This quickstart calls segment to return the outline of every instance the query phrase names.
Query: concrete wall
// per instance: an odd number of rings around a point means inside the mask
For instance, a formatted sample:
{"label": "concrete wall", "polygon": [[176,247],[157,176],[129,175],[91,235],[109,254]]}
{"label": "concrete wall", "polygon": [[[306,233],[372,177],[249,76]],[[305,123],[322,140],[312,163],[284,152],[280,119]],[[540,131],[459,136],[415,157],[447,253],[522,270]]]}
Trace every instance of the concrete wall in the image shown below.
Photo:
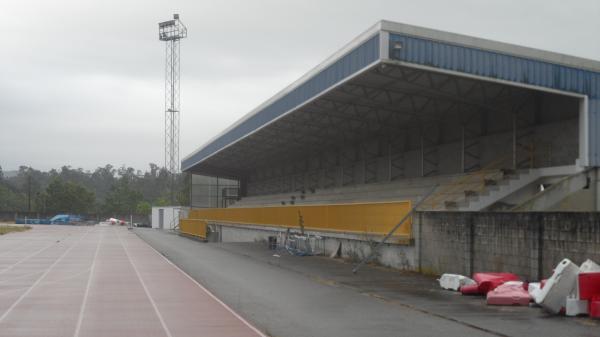
{"label": "concrete wall", "polygon": [[[321,239],[321,246],[327,256],[340,250],[341,256],[355,261],[359,261],[370,254],[372,248],[379,238],[367,238],[364,236],[348,234],[340,234],[306,231],[310,235],[318,235]],[[286,229],[275,227],[242,225],[222,224],[212,224],[210,227],[212,232],[209,236],[209,241],[218,242],[263,242],[266,244],[269,236],[275,236],[282,235]],[[418,268],[417,261],[417,254],[416,246],[410,242],[404,242],[401,244],[387,244],[382,247],[375,259],[377,263],[393,268],[407,270],[415,270]]]}
{"label": "concrete wall", "polygon": [[[418,271],[429,274],[456,273],[469,275],[475,272],[498,271],[513,272],[526,279],[535,280],[549,277],[556,264],[564,258],[568,258],[579,265],[588,258],[600,262],[600,213],[595,212],[581,213],[554,212],[548,213],[511,213],[439,212],[421,212],[415,215],[413,226],[414,239],[403,244],[385,244],[375,260],[380,264],[398,269]],[[373,246],[380,238],[367,238],[358,236],[322,233],[309,233],[323,236],[325,252],[328,255],[337,250],[340,244],[342,257],[358,260],[370,253]],[[232,225],[212,225],[214,230],[220,233],[214,241],[231,242],[254,242],[266,241],[268,236],[277,235],[284,229],[271,227]]]}
{"label": "concrete wall", "polygon": [[527,279],[537,279],[549,276],[556,265],[562,258],[569,258],[578,265],[589,258],[600,262],[600,213],[593,212],[585,213],[468,213],[446,212],[425,212],[419,214],[416,223],[415,230],[418,235],[419,248],[418,253],[419,258],[418,269],[423,272],[437,274],[448,272],[467,274],[486,271],[502,271],[513,272]]}

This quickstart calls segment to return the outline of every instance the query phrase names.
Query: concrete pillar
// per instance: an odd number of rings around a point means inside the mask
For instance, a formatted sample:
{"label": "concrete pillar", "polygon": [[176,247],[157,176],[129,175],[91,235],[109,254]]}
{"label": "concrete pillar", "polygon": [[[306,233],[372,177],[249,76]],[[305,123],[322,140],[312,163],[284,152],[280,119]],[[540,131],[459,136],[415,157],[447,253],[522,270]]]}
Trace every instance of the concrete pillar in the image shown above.
{"label": "concrete pillar", "polygon": [[542,217],[537,214],[530,213],[524,216],[529,217],[528,222],[528,245],[530,248],[530,264],[528,278],[531,280],[538,280],[543,278],[544,271],[542,270],[543,256],[543,247],[544,225],[542,222]]}
{"label": "concrete pillar", "polygon": [[421,173],[421,177],[424,177],[425,175],[425,169],[424,164],[425,166],[425,160],[424,155],[425,157],[424,142],[424,138],[421,132],[420,141],[420,157]]}
{"label": "concrete pillar", "polygon": [[239,185],[239,191],[240,197],[246,197],[247,195],[247,178],[245,177],[241,178],[240,177],[238,181]]}
{"label": "concrete pillar", "polygon": [[465,275],[472,275],[474,270],[473,262],[474,260],[474,251],[475,229],[474,220],[472,214],[468,213],[465,213],[464,218],[465,225],[464,236],[465,234],[464,241],[464,271]]}
{"label": "concrete pillar", "polygon": [[465,128],[464,124],[461,128],[461,172],[464,173],[465,173],[466,167],[465,169],[466,166],[465,161],[466,163],[465,152]]}
{"label": "concrete pillar", "polygon": [[512,161],[513,169],[517,169],[517,146],[518,148],[517,141],[517,114],[513,112],[512,131]]}
{"label": "concrete pillar", "polygon": [[417,212],[417,216],[412,217],[414,219],[412,227],[413,237],[415,246],[416,256],[417,261],[414,261],[418,272],[421,273],[422,271],[422,227],[423,217],[424,217],[422,212]]}
{"label": "concrete pillar", "polygon": [[391,143],[388,142],[388,160],[387,164],[388,168],[388,181],[392,181],[392,147]]}
{"label": "concrete pillar", "polygon": [[590,177],[592,177],[592,181],[590,183],[593,190],[594,195],[594,199],[595,211],[600,211],[600,173],[598,168],[594,168],[592,174],[590,174]]}
{"label": "concrete pillar", "polygon": [[577,164],[582,167],[586,167],[589,166],[589,113],[588,108],[589,104],[589,100],[587,96],[579,100],[579,137],[578,141],[579,149],[579,155],[577,160]]}

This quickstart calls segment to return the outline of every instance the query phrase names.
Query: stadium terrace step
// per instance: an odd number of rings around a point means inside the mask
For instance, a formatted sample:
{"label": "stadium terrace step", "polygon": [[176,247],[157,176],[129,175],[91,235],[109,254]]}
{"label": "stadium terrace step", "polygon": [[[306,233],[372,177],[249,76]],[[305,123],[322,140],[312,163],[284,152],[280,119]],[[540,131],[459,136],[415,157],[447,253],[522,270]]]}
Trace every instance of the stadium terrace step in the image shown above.
{"label": "stadium terrace step", "polygon": [[[489,194],[488,189],[497,189],[499,184],[498,180],[502,180],[502,172],[498,170],[488,170],[490,171],[461,174],[399,179],[391,182],[355,185],[351,186],[309,190],[274,194],[256,195],[243,198],[230,207],[244,207],[290,205],[325,204],[393,201],[406,200],[417,201],[434,186],[438,186],[437,191],[439,191],[438,202],[430,205],[424,204],[423,209],[438,210],[452,209],[454,204],[457,208],[467,207],[469,203]],[[461,184],[458,188],[453,185],[459,180]],[[450,201],[447,205],[444,201]]]}

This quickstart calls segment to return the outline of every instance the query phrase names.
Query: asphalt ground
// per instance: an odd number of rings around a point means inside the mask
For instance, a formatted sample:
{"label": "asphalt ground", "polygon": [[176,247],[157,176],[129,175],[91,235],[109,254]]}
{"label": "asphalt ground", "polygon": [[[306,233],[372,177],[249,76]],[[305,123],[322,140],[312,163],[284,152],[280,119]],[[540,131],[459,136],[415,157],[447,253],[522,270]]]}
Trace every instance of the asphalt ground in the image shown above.
{"label": "asphalt ground", "polygon": [[30,336],[51,337],[56,336],[123,337],[234,336],[261,336],[261,333],[189,276],[175,266],[126,228],[111,226],[95,226],[83,227],[73,226],[33,225],[29,231],[0,236],[0,336]]}
{"label": "asphalt ground", "polygon": [[524,336],[600,336],[600,321],[584,318],[574,318],[551,315],[536,307],[486,306],[484,298],[465,296],[440,289],[435,279],[414,273],[397,271],[375,266],[366,266],[357,274],[352,274],[350,263],[325,257],[296,257],[283,252],[269,251],[263,243],[205,243],[157,230],[138,229],[134,232],[267,335],[280,337],[339,336]]}

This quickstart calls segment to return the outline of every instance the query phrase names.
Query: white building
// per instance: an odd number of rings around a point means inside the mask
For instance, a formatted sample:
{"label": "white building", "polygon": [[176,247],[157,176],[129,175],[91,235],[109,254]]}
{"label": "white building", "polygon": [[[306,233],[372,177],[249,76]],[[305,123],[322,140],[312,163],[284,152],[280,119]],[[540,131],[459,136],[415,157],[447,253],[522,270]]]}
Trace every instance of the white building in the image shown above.
{"label": "white building", "polygon": [[159,206],[157,207],[152,207],[152,218],[151,220],[152,228],[165,229],[173,229],[178,226],[179,222],[179,215],[183,208],[179,206]]}

